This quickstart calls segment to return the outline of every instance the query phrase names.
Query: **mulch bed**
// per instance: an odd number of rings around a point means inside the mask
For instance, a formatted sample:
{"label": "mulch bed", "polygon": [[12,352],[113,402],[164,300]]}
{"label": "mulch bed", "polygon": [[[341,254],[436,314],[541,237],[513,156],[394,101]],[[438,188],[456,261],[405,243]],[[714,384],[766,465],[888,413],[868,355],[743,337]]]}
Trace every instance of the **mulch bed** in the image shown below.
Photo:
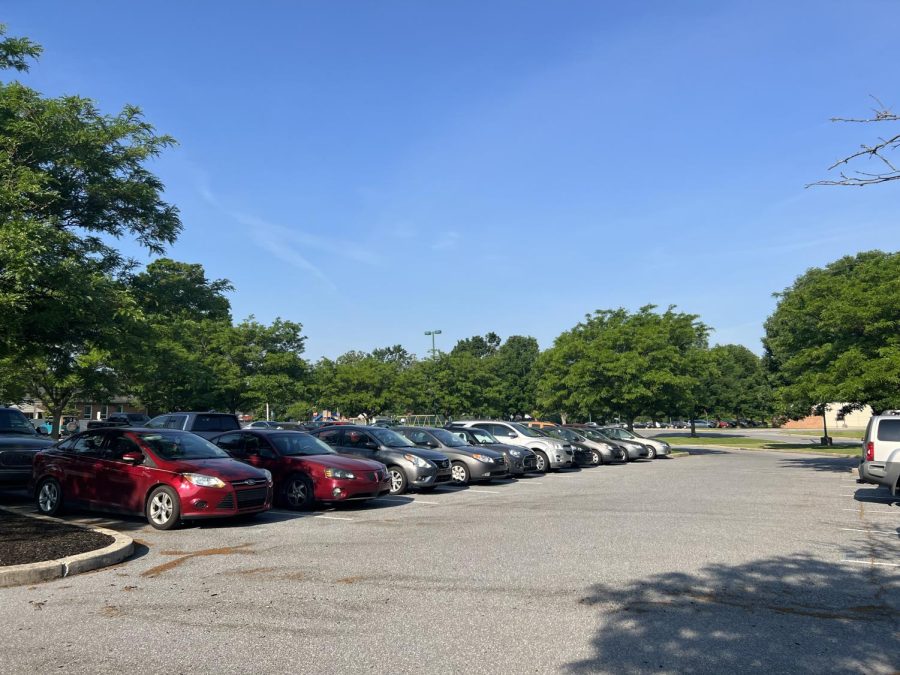
{"label": "mulch bed", "polygon": [[15,565],[57,559],[106,547],[114,541],[113,537],[64,523],[57,523],[45,520],[2,511],[0,515],[0,566]]}

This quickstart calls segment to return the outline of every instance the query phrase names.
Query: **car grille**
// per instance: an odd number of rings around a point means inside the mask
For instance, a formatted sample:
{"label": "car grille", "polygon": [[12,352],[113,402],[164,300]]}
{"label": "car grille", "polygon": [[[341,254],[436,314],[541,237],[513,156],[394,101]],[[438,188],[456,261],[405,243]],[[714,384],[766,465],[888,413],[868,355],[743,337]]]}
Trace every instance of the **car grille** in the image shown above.
{"label": "car grille", "polygon": [[218,509],[225,509],[230,510],[234,508],[234,494],[229,494],[224,497],[216,507]]}
{"label": "car grille", "polygon": [[35,452],[13,451],[5,451],[0,454],[0,466],[11,467],[28,467],[32,465]]}
{"label": "car grille", "polygon": [[237,498],[238,509],[243,509],[259,507],[265,504],[268,493],[268,487],[264,487],[241,490],[236,492]]}
{"label": "car grille", "polygon": [[383,471],[379,471],[371,472],[368,476],[369,480],[375,482],[379,482],[388,479],[388,474],[386,470]]}
{"label": "car grille", "polygon": [[443,460],[431,460],[439,469],[446,469],[450,467],[450,459],[445,459]]}
{"label": "car grille", "polygon": [[536,467],[536,456],[528,456],[523,459],[523,466],[527,468],[532,468]]}

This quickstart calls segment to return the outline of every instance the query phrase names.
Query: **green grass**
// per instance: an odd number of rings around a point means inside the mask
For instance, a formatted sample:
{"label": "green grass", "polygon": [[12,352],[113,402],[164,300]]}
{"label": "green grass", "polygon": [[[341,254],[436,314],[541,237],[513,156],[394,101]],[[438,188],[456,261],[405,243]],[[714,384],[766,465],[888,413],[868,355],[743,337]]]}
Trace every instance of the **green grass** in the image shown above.
{"label": "green grass", "polygon": [[[836,438],[844,438],[853,439],[861,441],[865,430],[859,429],[861,430],[829,430],[829,436]],[[805,435],[819,437],[823,434],[821,430],[810,429],[812,430],[779,430],[783,433],[791,435]]]}
{"label": "green grass", "polygon": [[826,446],[810,443],[792,443],[773,441],[761,438],[741,436],[701,436],[694,438],[687,436],[677,436],[661,435],[653,438],[666,441],[675,446],[722,446],[751,449],[780,450],[792,452],[810,452],[830,454],[855,454],[859,449],[859,445],[855,443],[838,443],[832,446]]}

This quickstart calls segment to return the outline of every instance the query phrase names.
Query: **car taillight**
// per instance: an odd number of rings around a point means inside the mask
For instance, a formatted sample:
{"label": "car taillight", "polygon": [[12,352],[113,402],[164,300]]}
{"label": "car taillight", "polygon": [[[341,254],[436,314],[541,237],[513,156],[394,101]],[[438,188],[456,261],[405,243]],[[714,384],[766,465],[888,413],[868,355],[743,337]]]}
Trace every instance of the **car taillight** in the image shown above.
{"label": "car taillight", "polygon": [[866,445],[865,461],[874,461],[874,454],[875,450],[873,441],[869,441]]}

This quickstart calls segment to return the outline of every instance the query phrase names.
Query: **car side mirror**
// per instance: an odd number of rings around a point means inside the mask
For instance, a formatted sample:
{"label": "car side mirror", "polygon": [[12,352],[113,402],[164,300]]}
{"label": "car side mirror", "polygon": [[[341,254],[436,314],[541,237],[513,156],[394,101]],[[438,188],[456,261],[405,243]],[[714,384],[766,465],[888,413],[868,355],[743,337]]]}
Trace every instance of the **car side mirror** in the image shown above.
{"label": "car side mirror", "polygon": [[513,439],[517,437],[517,435],[515,432],[511,431],[507,434],[509,438],[513,438]]}
{"label": "car side mirror", "polygon": [[142,463],[144,458],[142,452],[132,451],[123,454],[121,458],[123,462],[130,464],[135,465]]}
{"label": "car side mirror", "polygon": [[369,441],[364,444],[364,448],[370,449],[377,450],[379,447],[377,443],[370,441]]}

